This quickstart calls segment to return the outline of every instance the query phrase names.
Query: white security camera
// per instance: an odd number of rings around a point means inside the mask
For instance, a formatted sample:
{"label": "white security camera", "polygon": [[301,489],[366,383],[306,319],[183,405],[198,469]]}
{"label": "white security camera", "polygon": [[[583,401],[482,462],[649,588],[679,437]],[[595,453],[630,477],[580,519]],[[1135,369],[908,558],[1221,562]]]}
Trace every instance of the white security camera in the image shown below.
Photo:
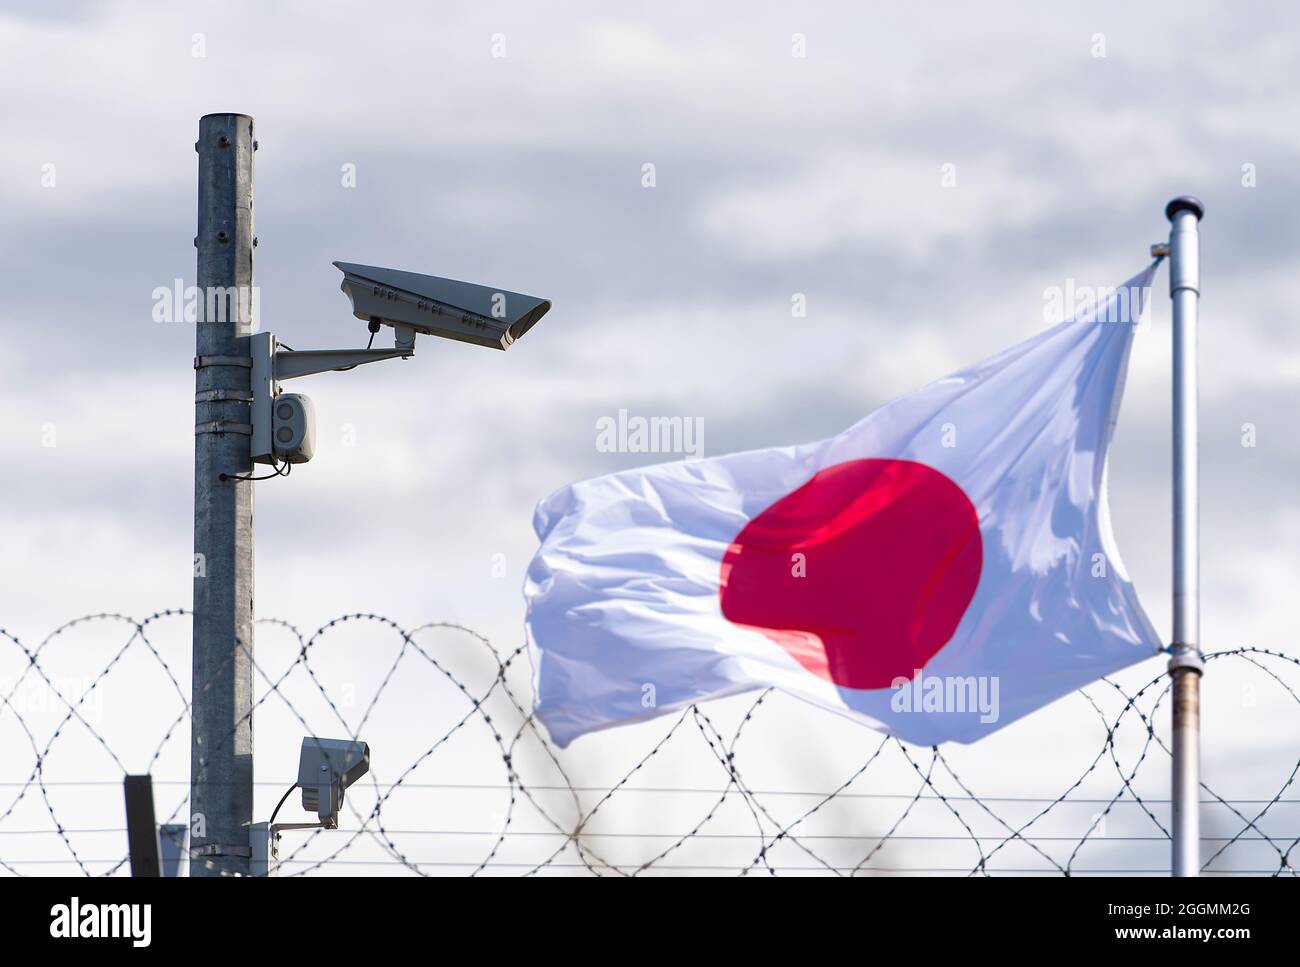
{"label": "white security camera", "polygon": [[439,336],[497,349],[505,350],[529,330],[552,306],[548,300],[466,282],[379,267],[340,262],[333,262],[345,274],[341,287],[352,303],[354,314],[359,318],[392,326],[400,333],[404,327],[421,334]]}
{"label": "white security camera", "polygon": [[298,784],[301,789],[303,810],[317,813],[322,828],[337,829],[339,811],[344,801],[344,790],[369,771],[369,746],[361,741],[326,739],[309,736],[303,739],[300,756]]}
{"label": "white security camera", "polygon": [[314,405],[309,397],[294,393],[281,393],[273,399],[271,431],[275,458],[290,464],[309,462],[314,453],[315,423]]}

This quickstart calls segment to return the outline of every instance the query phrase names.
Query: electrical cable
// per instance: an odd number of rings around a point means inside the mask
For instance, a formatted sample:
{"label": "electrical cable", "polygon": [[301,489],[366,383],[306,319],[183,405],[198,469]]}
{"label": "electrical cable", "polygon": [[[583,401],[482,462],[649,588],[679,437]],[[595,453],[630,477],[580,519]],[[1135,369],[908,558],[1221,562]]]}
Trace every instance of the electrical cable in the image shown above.
{"label": "electrical cable", "polygon": [[286,462],[277,466],[275,472],[261,476],[252,476],[232,475],[224,473],[219,474],[219,479],[223,481],[231,480],[242,481],[257,481],[270,479],[276,477],[283,476],[287,477],[291,472],[292,464]]}
{"label": "electrical cable", "polygon": [[295,789],[299,788],[299,784],[295,782],[284,794],[272,813],[268,826],[274,823],[275,818],[282,806]]}

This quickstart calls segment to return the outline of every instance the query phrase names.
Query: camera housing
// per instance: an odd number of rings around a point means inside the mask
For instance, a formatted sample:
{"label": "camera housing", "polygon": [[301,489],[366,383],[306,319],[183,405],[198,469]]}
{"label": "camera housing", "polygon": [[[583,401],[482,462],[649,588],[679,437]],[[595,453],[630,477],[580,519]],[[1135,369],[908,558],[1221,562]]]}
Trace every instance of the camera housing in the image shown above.
{"label": "camera housing", "polygon": [[315,435],[315,422],[314,405],[309,397],[294,393],[281,393],[272,400],[272,433],[273,451],[276,458],[290,464],[306,463],[314,456]]}
{"label": "camera housing", "polygon": [[300,755],[298,784],[301,789],[303,810],[317,813],[322,828],[337,829],[339,811],[344,801],[346,788],[369,771],[370,750],[367,743],[356,740],[338,740],[308,736],[303,739]]}
{"label": "camera housing", "polygon": [[340,288],[350,299],[355,317],[377,322],[397,328],[406,327],[420,334],[433,335],[496,349],[505,350],[526,333],[552,306],[548,300],[476,284],[393,269],[336,261],[334,265],[345,274]]}

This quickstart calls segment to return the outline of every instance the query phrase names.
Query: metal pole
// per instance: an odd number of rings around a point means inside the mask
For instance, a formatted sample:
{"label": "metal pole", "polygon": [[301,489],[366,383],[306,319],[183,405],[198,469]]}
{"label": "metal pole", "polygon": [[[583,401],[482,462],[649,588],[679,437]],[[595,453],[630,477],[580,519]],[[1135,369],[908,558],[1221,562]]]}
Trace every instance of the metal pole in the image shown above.
{"label": "metal pole", "polygon": [[1197,415],[1197,326],[1199,291],[1199,223],[1204,209],[1200,201],[1187,195],[1170,200],[1165,210],[1170,222],[1170,290],[1172,303],[1173,383],[1173,610],[1172,655],[1168,668],[1172,681],[1172,876],[1197,877],[1200,868],[1199,803],[1199,687],[1204,662],[1200,658]]}
{"label": "metal pole", "polygon": [[128,850],[132,877],[157,877],[161,876],[160,841],[155,816],[151,775],[125,775],[124,780],[124,791],[127,826]]}
{"label": "metal pole", "polygon": [[253,494],[251,485],[221,477],[250,471],[250,328],[253,286],[253,212],[254,156],[253,119],[242,114],[212,114],[199,119],[197,285],[203,301],[196,327],[195,472],[191,790],[191,876],[248,874],[253,800],[252,721],[253,571]]}

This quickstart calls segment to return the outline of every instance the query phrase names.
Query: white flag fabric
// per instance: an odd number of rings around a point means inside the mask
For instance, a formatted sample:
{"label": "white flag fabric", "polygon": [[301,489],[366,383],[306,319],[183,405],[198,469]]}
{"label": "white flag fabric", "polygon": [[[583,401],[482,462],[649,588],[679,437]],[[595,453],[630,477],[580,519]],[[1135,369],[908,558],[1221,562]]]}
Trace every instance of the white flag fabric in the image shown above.
{"label": "white flag fabric", "polygon": [[1118,412],[1132,339],[1156,264],[1074,317],[1005,352],[885,405],[839,435],[818,442],[666,464],[612,474],[563,488],[538,504],[534,525],[541,544],[525,580],[527,638],[534,669],[536,713],[558,746],[591,731],[673,712],[705,700],[771,686],[908,741],[927,745],[947,741],[971,742],[1108,673],[1153,655],[1162,648],[1116,553],[1106,505],[1106,454]]}

